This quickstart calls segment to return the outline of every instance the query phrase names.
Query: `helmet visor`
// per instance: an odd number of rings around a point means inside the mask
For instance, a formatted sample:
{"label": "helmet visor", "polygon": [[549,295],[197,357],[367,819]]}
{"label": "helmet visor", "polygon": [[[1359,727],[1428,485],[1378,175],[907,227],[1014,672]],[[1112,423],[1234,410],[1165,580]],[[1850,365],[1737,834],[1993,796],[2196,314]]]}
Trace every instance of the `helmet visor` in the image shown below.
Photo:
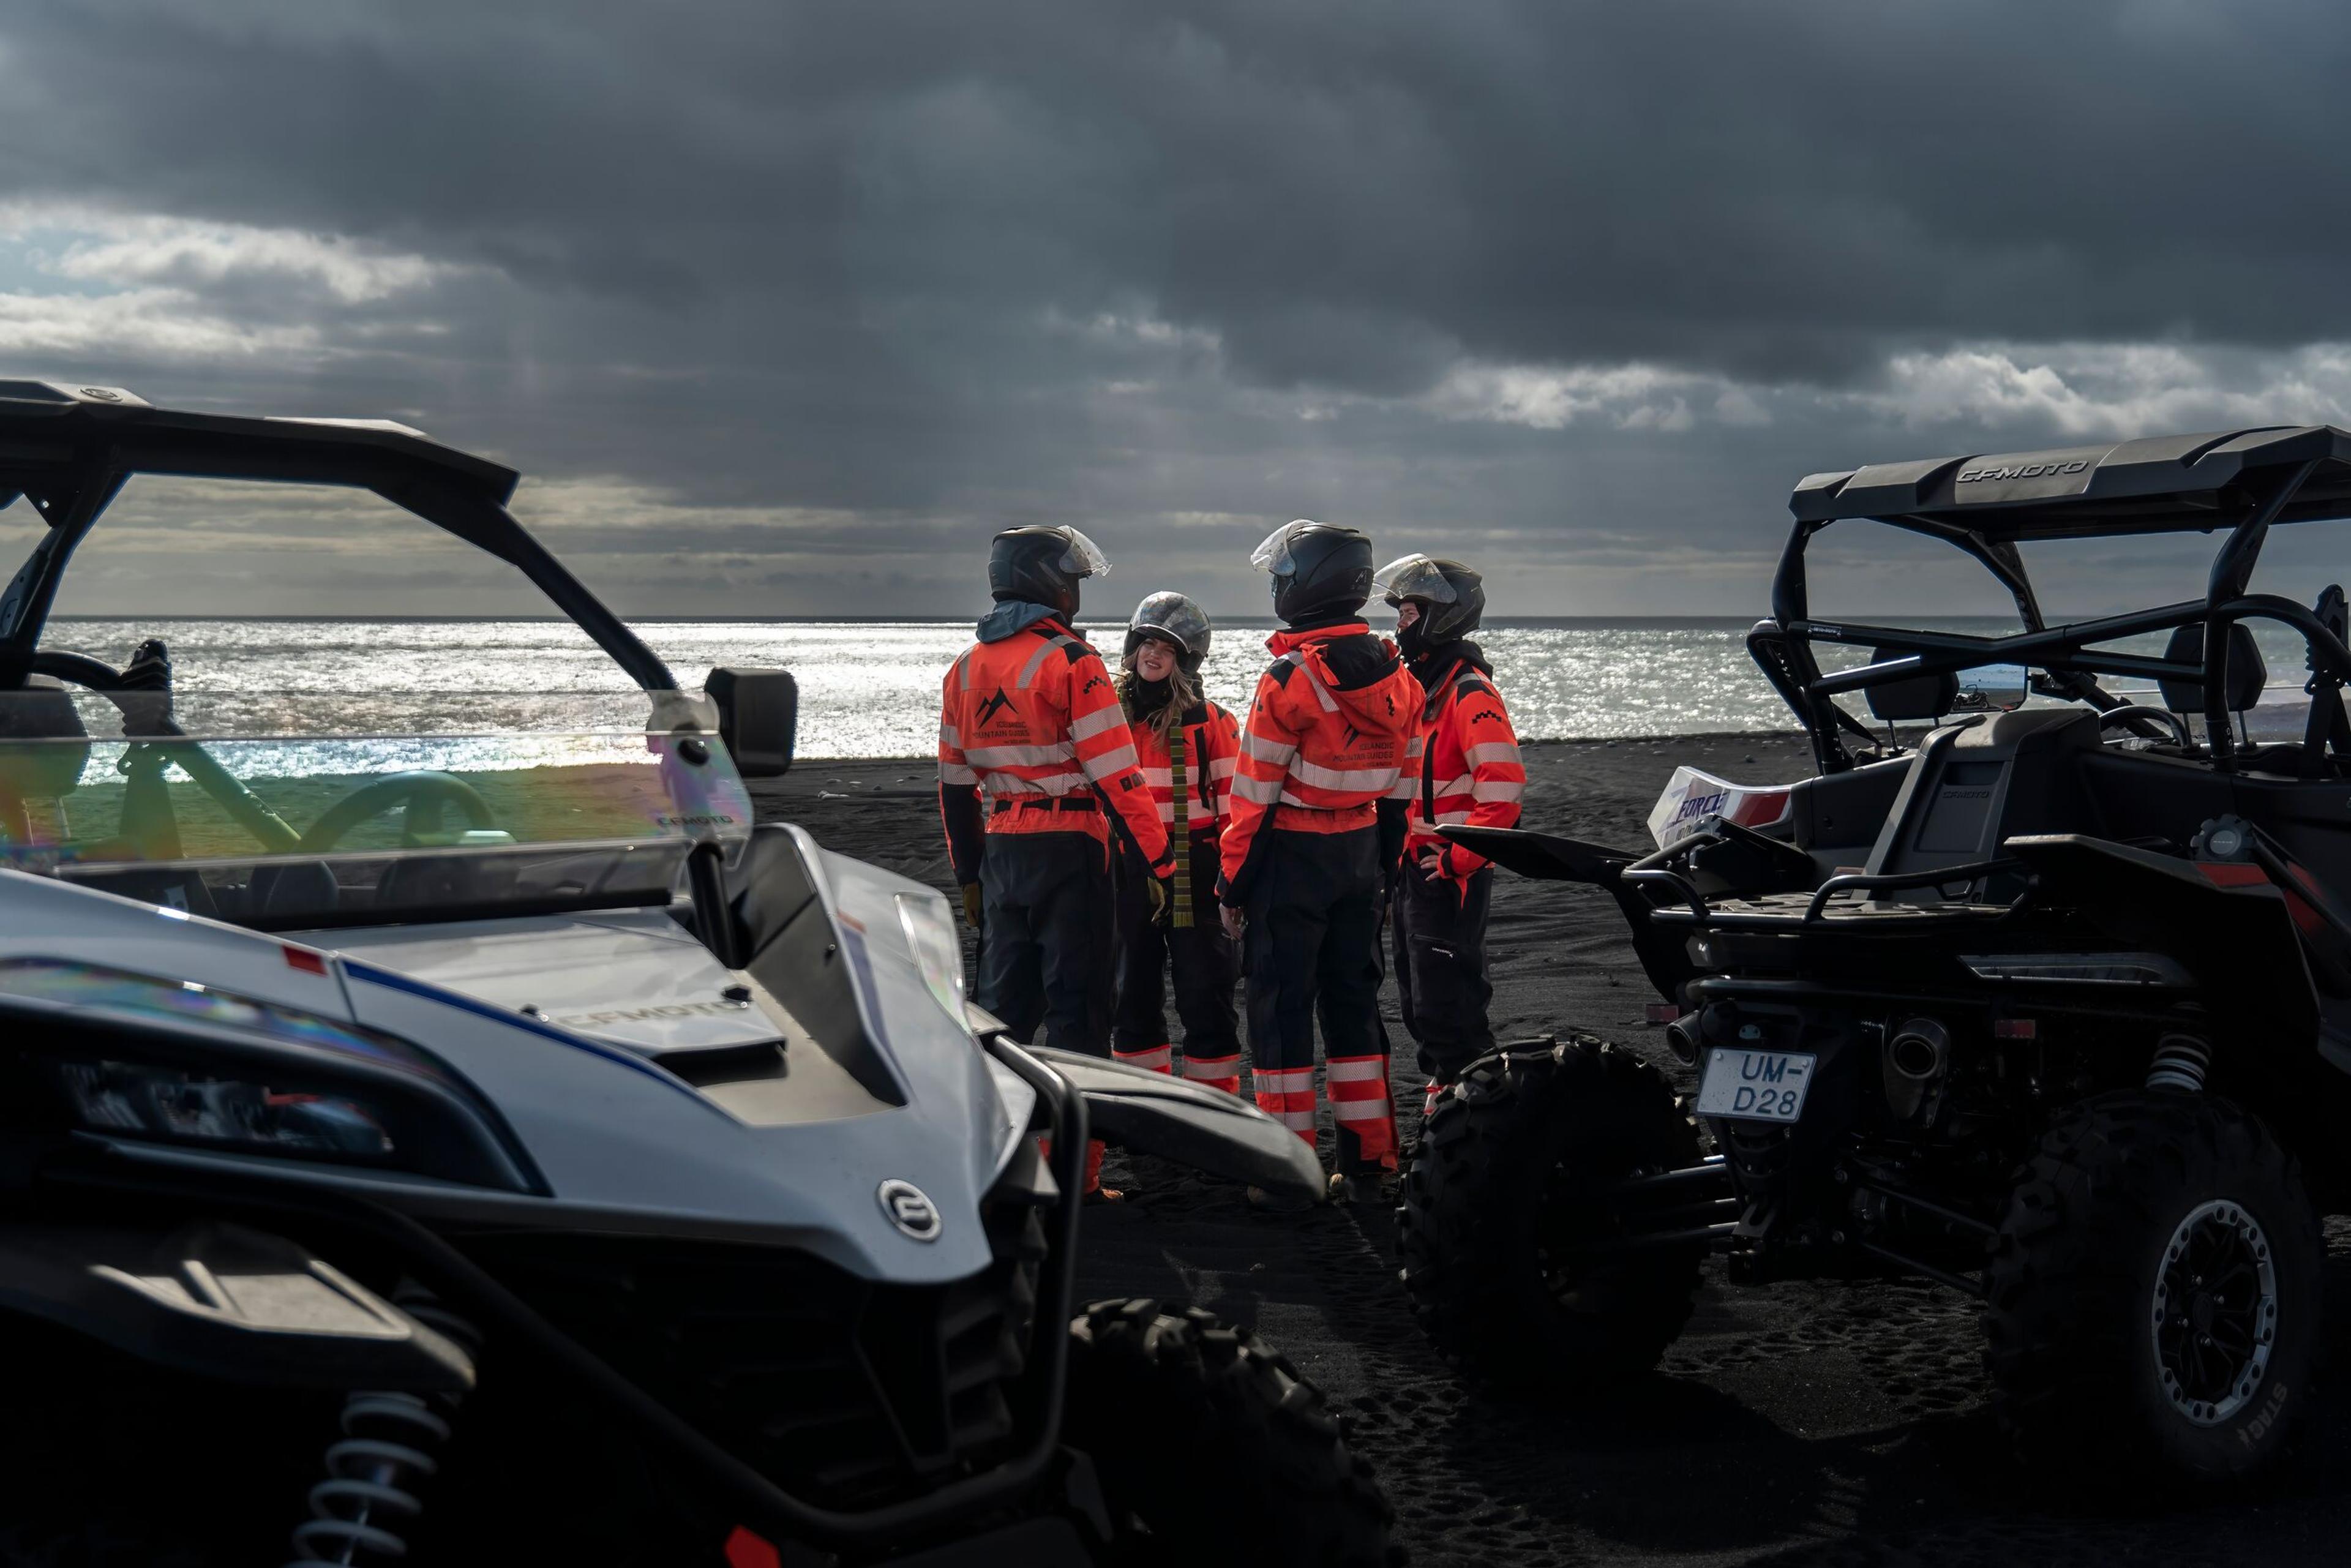
{"label": "helmet visor", "polygon": [[1294,568],[1290,549],[1291,542],[1300,534],[1316,526],[1311,519],[1295,519],[1272,531],[1251,554],[1251,566],[1278,577],[1292,575]]}
{"label": "helmet visor", "polygon": [[1458,594],[1434,559],[1419,552],[1394,560],[1374,575],[1374,588],[1391,601],[1419,600],[1434,603],[1455,603]]}
{"label": "helmet visor", "polygon": [[1158,636],[1177,645],[1184,653],[1195,654],[1206,652],[1211,629],[1207,615],[1194,601],[1178,591],[1159,591],[1147,596],[1138,605],[1129,623],[1130,632],[1139,636]]}
{"label": "helmet visor", "polygon": [[1112,569],[1109,559],[1090,538],[1075,528],[1064,526],[1059,528],[1066,543],[1065,550],[1056,563],[1059,570],[1071,578],[1101,578],[1108,576]]}

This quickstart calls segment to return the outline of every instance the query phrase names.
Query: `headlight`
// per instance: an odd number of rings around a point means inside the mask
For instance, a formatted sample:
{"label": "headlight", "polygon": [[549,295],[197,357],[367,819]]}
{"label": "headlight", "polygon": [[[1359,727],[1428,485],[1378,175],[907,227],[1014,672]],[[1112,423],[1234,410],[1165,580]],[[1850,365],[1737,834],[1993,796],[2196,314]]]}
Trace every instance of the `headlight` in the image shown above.
{"label": "headlight", "polygon": [[964,1010],[964,982],[960,945],[945,899],[937,894],[895,894],[902,927],[918,968],[929,990],[961,1030],[968,1030]]}
{"label": "headlight", "polygon": [[[308,1012],[179,981],[58,959],[0,959],[0,1027],[22,1089],[46,1088],[58,1120],[89,1133],[235,1153],[371,1166],[512,1190],[541,1189],[493,1110],[452,1070],[404,1040]],[[17,1122],[32,1113],[26,1097],[0,1092],[0,1120]]]}
{"label": "headlight", "polygon": [[57,1078],[86,1126],[122,1133],[251,1147],[269,1152],[382,1161],[398,1152],[374,1113],[347,1098],[276,1091],[256,1082],[197,1076],[185,1071],[117,1061],[57,1063]]}

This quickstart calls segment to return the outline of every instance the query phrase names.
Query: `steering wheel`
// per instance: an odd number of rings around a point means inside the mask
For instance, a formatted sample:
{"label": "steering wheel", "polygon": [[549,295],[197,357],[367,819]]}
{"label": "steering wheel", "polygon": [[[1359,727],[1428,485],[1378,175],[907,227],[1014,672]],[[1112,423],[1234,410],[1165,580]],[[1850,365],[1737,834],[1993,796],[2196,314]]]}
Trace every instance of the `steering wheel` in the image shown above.
{"label": "steering wheel", "polygon": [[2114,724],[2137,720],[2151,720],[2169,726],[2181,747],[2192,749],[2194,744],[2186,722],[2181,716],[2168,709],[2149,705],[2126,705],[2100,712],[2099,727],[2102,732]]}
{"label": "steering wheel", "polygon": [[330,849],[353,829],[398,805],[404,808],[401,831],[402,848],[422,847],[423,834],[441,832],[444,807],[455,806],[471,830],[488,830],[496,825],[487,803],[469,783],[449,773],[433,770],[414,770],[392,774],[366,784],[333,804],[300,835],[298,852],[316,854]]}

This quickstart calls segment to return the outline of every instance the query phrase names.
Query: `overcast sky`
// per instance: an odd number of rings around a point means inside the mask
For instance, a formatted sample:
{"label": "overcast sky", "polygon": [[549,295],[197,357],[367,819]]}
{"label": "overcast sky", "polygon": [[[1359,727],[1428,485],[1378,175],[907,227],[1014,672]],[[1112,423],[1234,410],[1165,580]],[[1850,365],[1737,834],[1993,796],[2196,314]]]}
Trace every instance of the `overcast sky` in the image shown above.
{"label": "overcast sky", "polygon": [[[1483,567],[1501,614],[1760,613],[1793,479],[1865,462],[2307,419],[2351,423],[2350,35],[2338,5],[2273,0],[1755,0],[892,4],[262,0],[0,5],[0,373],[121,384],[156,402],[245,412],[397,417],[527,472],[517,509],[623,613],[959,613],[982,606],[986,538],[1023,520],[1081,525],[1116,563],[1091,611],[1181,586],[1224,612],[1264,607],[1245,555],[1274,523],[1308,515],[1365,528],[1384,556],[1422,547]],[[482,612],[527,605],[496,571],[345,505],[156,487],[128,497],[66,609]],[[1917,545],[1876,559],[1856,537],[1834,597],[1856,611],[1991,609],[1998,600]],[[2185,554],[2100,549],[2047,560],[2051,601],[2088,611],[2199,584]],[[30,529],[22,505],[0,516],[0,547]]]}

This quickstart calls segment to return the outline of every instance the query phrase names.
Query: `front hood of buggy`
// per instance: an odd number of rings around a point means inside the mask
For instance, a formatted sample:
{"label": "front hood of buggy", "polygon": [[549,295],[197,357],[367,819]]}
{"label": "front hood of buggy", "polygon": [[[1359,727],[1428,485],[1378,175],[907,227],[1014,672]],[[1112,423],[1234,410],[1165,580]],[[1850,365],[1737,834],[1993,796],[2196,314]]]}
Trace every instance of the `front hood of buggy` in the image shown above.
{"label": "front hood of buggy", "polygon": [[[991,1261],[979,1208],[1006,1153],[1008,1112],[1026,1119],[1027,1104],[1010,1105],[967,1032],[947,1051],[926,1040],[894,1042],[904,1095],[898,1104],[871,1097],[852,1114],[786,1124],[753,1125],[643,1053],[517,1014],[417,978],[349,956],[339,961],[356,1020],[425,1045],[494,1103],[544,1176],[549,1193],[535,1199],[409,1187],[400,1201],[418,1217],[462,1223],[789,1246],[816,1254],[862,1278],[914,1283],[967,1278]],[[900,1229],[883,1191],[893,1183],[912,1184],[938,1213],[936,1233],[925,1239]]]}
{"label": "front hood of buggy", "polygon": [[[556,1205],[593,1228],[787,1243],[815,1252],[863,1277],[912,1282],[965,1278],[990,1261],[978,1211],[1031,1117],[1035,1094],[985,1053],[959,1012],[950,1015],[925,982],[902,921],[902,900],[946,906],[935,890],[823,850],[793,828],[789,858],[825,939],[791,962],[763,952],[746,972],[728,971],[664,914],[590,918],[558,932],[530,920],[419,929],[417,935],[333,933],[352,1007],[359,1019],[430,1047],[477,1084],[507,1117],[546,1177]],[[695,1070],[708,1051],[783,1040],[786,1074],[750,1097]],[[939,1217],[935,1233],[910,1232],[883,1192],[916,1187]],[[747,988],[752,1007],[726,1004],[726,987]]]}
{"label": "front hood of buggy", "polygon": [[650,1057],[674,1052],[737,1048],[776,1040],[789,1030],[750,995],[742,977],[726,968],[695,936],[663,910],[617,910],[578,915],[297,934],[296,938],[340,950],[356,958]]}
{"label": "front hood of buggy", "polygon": [[[917,1283],[967,1278],[991,1260],[979,1210],[1030,1118],[1034,1094],[986,1056],[960,1018],[950,1018],[927,988],[893,918],[901,894],[945,902],[935,891],[823,852],[795,834],[856,983],[855,1004],[886,1072],[848,1113],[783,1124],[737,1115],[644,1051],[595,1037],[393,966],[356,932],[319,933],[309,941],[252,931],[44,877],[0,871],[0,954],[95,964],[180,981],[383,1030],[422,1046],[466,1080],[497,1113],[543,1181],[533,1195],[297,1160],[246,1157],[110,1138],[126,1156],[159,1166],[220,1166],[364,1193],[436,1225],[647,1235],[799,1247],[863,1278]],[[937,1234],[923,1240],[902,1230],[881,1194],[891,1182],[914,1186],[938,1211]]]}

